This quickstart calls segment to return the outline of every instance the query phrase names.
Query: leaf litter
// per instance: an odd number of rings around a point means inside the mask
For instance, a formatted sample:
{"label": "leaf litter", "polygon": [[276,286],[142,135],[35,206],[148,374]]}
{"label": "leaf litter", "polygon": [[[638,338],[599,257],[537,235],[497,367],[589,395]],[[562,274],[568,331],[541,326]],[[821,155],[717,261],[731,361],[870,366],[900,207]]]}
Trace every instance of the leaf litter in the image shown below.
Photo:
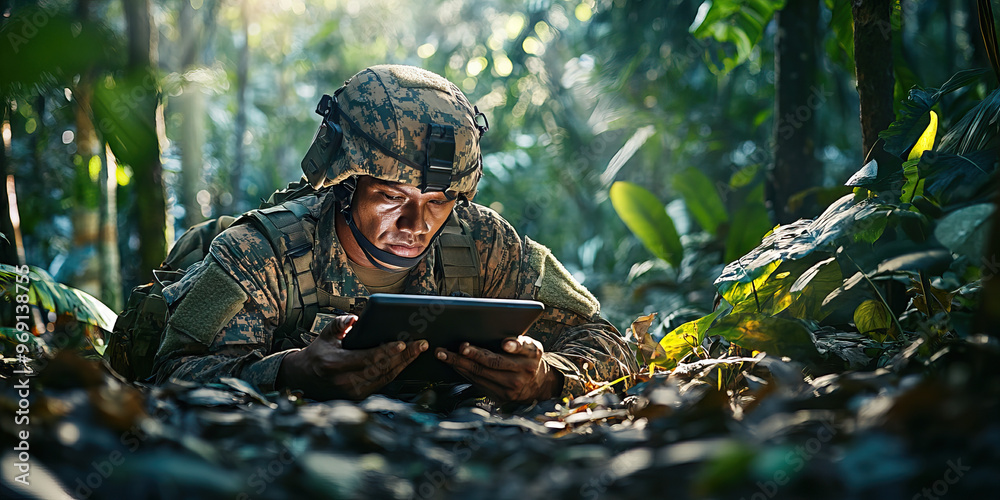
{"label": "leaf litter", "polygon": [[[310,401],[288,392],[261,393],[237,378],[210,385],[172,383],[157,387],[124,384],[102,364],[64,350],[43,364],[31,379],[31,486],[22,486],[5,473],[5,497],[52,498],[50,491],[80,498],[220,498],[296,498],[306,495],[319,498],[622,498],[665,493],[678,497],[736,498],[771,492],[785,498],[910,497],[933,485],[959,459],[963,476],[954,488],[980,493],[998,485],[994,473],[1000,461],[1000,376],[995,360],[1000,353],[997,340],[984,337],[930,339],[909,336],[884,344],[862,334],[825,328],[812,332],[816,359],[796,359],[749,351],[718,336],[706,338],[698,351],[669,370],[644,371],[626,392],[603,391],[566,402],[551,401],[513,409],[480,402],[445,413],[421,403],[374,395],[362,401]],[[6,450],[18,444],[13,423],[18,401],[12,363],[6,363],[0,406]],[[12,470],[13,454],[3,453],[4,470]]]}

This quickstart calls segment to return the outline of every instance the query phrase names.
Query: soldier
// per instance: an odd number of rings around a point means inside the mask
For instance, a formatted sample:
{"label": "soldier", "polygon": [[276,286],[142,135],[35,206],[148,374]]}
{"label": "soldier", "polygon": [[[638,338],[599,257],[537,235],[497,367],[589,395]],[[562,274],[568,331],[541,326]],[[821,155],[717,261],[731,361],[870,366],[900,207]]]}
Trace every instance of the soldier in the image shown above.
{"label": "soldier", "polygon": [[[478,140],[488,127],[458,88],[439,75],[411,66],[385,65],[364,69],[319,104],[324,123],[302,165],[309,181],[319,189],[256,215],[257,224],[237,223],[215,238],[205,259],[190,268],[184,278],[163,290],[163,295],[173,311],[156,355],[154,374],[159,383],[171,377],[206,383],[228,376],[240,377],[266,390],[292,388],[316,399],[365,397],[386,387],[417,356],[433,356],[454,368],[480,390],[500,402],[525,402],[585,394],[588,382],[610,381],[636,371],[634,360],[620,333],[599,315],[599,302],[540,244],[522,237],[496,212],[471,202],[483,170]],[[455,352],[439,348],[429,353],[427,341],[393,342],[368,350],[344,350],[340,344],[357,317],[353,314],[371,292],[446,295],[457,291],[478,297],[532,299],[543,302],[547,309],[526,335],[505,340],[499,353],[464,344]],[[472,244],[466,245],[464,267],[449,263],[449,255],[463,253],[463,234]],[[276,246],[266,234],[270,224],[283,231]]]}

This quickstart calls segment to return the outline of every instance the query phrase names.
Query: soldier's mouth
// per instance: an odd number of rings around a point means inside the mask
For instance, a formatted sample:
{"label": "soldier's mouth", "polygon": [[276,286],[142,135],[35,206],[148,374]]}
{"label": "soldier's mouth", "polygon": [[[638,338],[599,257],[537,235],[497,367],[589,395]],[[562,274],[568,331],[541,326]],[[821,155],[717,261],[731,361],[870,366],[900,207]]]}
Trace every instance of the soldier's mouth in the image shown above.
{"label": "soldier's mouth", "polygon": [[392,253],[402,257],[410,258],[419,256],[423,250],[422,246],[412,245],[400,245],[388,244],[388,250]]}

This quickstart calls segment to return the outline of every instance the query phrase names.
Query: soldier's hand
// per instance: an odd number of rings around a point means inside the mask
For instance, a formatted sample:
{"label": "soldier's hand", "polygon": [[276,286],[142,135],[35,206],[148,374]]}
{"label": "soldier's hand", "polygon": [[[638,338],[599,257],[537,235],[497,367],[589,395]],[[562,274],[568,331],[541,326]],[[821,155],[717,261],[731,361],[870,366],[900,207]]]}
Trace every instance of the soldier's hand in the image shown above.
{"label": "soldier's hand", "polygon": [[357,319],[355,315],[343,315],[328,324],[314,341],[304,349],[286,355],[281,364],[278,382],[279,386],[302,390],[308,397],[316,399],[347,398],[352,399],[362,399],[380,389],[392,380],[421,353],[427,350],[428,344],[426,340],[405,343],[400,341],[387,343],[375,348],[362,350],[349,350],[342,347],[341,342]]}
{"label": "soldier's hand", "polygon": [[492,396],[502,401],[524,402],[547,399],[558,396],[562,388],[562,375],[542,360],[543,348],[541,343],[531,337],[520,336],[515,338],[503,339],[501,352],[495,352],[464,343],[460,345],[458,354],[442,348],[435,349],[437,358],[450,365],[458,372],[483,389]]}

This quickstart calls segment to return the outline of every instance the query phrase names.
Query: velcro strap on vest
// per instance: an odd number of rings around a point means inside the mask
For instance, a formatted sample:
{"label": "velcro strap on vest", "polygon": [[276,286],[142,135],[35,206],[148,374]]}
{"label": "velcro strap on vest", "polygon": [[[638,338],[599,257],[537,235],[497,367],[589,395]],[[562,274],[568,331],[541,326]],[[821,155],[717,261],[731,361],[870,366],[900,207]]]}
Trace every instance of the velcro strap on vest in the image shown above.
{"label": "velcro strap on vest", "polygon": [[286,333],[300,326],[300,322],[311,323],[319,307],[316,282],[311,268],[313,240],[312,235],[306,231],[302,219],[309,214],[309,209],[297,200],[291,200],[277,206],[253,211],[248,213],[263,231],[275,250],[277,256],[292,265],[284,266],[289,289],[286,300],[287,305],[285,321],[279,328],[280,333]]}
{"label": "velcro strap on vest", "polygon": [[478,250],[473,239],[471,230],[466,222],[459,219],[453,211],[437,241],[444,279],[442,291],[444,295],[450,295],[457,292],[475,297],[482,296],[480,263]]}

